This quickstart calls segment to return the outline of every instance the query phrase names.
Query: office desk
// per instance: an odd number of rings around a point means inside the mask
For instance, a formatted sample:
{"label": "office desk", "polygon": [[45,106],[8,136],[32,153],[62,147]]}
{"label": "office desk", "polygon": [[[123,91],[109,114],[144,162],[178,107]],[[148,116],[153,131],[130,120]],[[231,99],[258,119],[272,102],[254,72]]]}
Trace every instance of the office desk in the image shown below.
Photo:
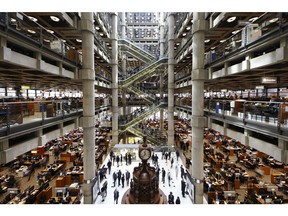
{"label": "office desk", "polygon": [[[69,198],[71,198],[70,202],[66,203],[69,204],[74,204],[74,203],[77,198],[77,196],[72,196]],[[54,198],[56,203],[59,203],[59,197],[52,197],[50,198]],[[46,202],[49,203],[49,200]]]}
{"label": "office desk", "polygon": [[57,164],[59,165],[53,164],[49,164],[51,165],[46,166],[46,168],[40,171],[43,173],[44,172],[49,172],[52,174],[50,175],[55,175],[63,166],[63,164]]}

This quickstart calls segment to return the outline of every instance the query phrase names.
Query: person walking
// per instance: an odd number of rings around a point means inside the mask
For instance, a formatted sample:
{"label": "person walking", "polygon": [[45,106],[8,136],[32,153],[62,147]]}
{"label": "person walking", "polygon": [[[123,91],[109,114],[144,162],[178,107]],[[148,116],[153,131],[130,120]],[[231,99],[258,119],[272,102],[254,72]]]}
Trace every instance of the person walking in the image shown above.
{"label": "person walking", "polygon": [[176,204],[180,204],[181,202],[179,196],[177,196],[175,203]]}
{"label": "person walking", "polygon": [[115,188],[114,193],[114,203],[118,204],[119,192],[117,189],[118,188]]}

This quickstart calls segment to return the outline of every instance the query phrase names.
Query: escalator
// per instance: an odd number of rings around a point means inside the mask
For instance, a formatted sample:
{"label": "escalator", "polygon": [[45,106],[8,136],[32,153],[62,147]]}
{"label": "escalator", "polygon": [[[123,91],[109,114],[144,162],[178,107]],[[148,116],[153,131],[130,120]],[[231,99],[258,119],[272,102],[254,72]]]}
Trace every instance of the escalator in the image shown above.
{"label": "escalator", "polygon": [[157,112],[161,110],[159,109],[166,105],[166,103],[159,102],[158,104],[154,104],[151,106],[147,107],[141,111],[141,112],[136,115],[131,116],[131,120],[129,119],[126,120],[128,121],[119,121],[119,129],[121,130],[125,130],[129,127],[131,127],[140,122],[144,119]]}
{"label": "escalator", "polygon": [[126,88],[128,89],[132,92],[139,96],[143,96],[144,97],[142,98],[150,103],[152,103],[156,102],[156,98],[155,95],[149,93],[142,88],[138,87],[139,86],[130,85]]}
{"label": "escalator", "polygon": [[142,81],[156,73],[157,70],[156,69],[162,66],[167,64],[168,59],[169,58],[165,57],[154,62],[148,66],[143,69],[132,75],[126,79],[122,80],[119,80],[119,84],[123,87],[127,87],[133,83],[134,84],[136,84]]}
{"label": "escalator", "polygon": [[155,60],[154,56],[147,52],[141,48],[137,46],[132,42],[126,39],[119,39],[118,41],[118,45],[121,46],[122,51],[124,51],[128,53],[133,56],[140,61],[145,62],[143,63],[149,64],[153,61]]}

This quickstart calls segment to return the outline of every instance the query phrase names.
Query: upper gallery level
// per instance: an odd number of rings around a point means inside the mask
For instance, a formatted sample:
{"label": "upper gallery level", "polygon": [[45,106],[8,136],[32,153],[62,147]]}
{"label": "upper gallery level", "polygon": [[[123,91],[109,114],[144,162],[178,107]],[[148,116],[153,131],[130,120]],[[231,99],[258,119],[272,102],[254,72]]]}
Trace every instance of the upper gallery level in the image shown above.
{"label": "upper gallery level", "polygon": [[[287,13],[256,13],[252,12],[246,13],[236,13],[224,12],[222,13],[206,13],[205,52],[205,65],[207,76],[205,83],[205,90],[218,91],[222,89],[234,90],[255,89],[256,86],[261,85],[261,77],[273,77],[277,82],[264,84],[265,86],[274,87],[286,87],[287,79],[285,72],[287,69]],[[182,25],[174,30],[177,37],[175,41],[176,81],[175,85],[181,91],[189,91],[191,86],[191,76],[192,64],[191,55],[193,54],[192,45],[193,14],[185,12],[182,16]]]}

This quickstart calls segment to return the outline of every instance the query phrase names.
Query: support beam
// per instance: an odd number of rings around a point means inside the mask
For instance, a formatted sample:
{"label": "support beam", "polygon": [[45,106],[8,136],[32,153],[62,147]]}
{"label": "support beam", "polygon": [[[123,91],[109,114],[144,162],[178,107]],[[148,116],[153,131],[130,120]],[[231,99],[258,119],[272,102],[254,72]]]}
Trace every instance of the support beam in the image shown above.
{"label": "support beam", "polygon": [[[124,51],[120,54],[122,54],[122,59],[121,63],[122,75],[124,78],[127,78],[127,60],[126,51]],[[127,91],[126,87],[123,87],[122,90],[122,104],[123,114],[124,116],[127,115],[127,102],[126,95]],[[126,21],[125,12],[122,12],[121,15],[121,37],[124,38],[126,37]],[[122,136],[123,138],[123,143],[128,143],[127,140],[126,132],[124,132]]]}
{"label": "support beam", "polygon": [[174,84],[175,86],[174,79],[174,39],[175,37],[174,32],[175,20],[174,13],[170,13],[168,17],[168,148],[170,148],[171,149],[174,144]]}
{"label": "support beam", "polygon": [[205,13],[195,12],[193,14],[193,36],[192,48],[193,52],[192,65],[192,150],[192,177],[197,180],[194,182],[195,188],[195,200],[194,198],[196,204],[203,204],[203,161],[204,157],[203,152],[203,129],[206,124],[206,120],[204,116],[204,78],[205,80],[204,62],[205,56],[204,58],[205,20]]}
{"label": "support beam", "polygon": [[84,152],[83,162],[84,170],[84,181],[83,188],[84,200],[84,204],[92,204],[93,200],[92,187],[92,181],[95,176],[95,114],[94,83],[95,78],[94,63],[94,34],[93,13],[83,12],[81,14],[82,40],[83,66],[80,72],[82,76],[83,90],[83,113],[82,122],[83,130]]}
{"label": "support beam", "polygon": [[118,139],[118,89],[118,50],[117,29],[117,13],[112,13],[112,31],[111,35],[112,47],[112,57],[111,61],[112,67],[112,146],[114,146],[119,142]]}
{"label": "support beam", "polygon": [[[163,58],[164,56],[164,45],[165,41],[164,34],[164,23],[163,12],[161,12],[160,17],[160,58]],[[163,99],[164,91],[164,82],[163,71],[160,71],[160,97],[161,101]],[[160,110],[160,134],[162,135],[164,131],[164,110],[162,107]]]}

